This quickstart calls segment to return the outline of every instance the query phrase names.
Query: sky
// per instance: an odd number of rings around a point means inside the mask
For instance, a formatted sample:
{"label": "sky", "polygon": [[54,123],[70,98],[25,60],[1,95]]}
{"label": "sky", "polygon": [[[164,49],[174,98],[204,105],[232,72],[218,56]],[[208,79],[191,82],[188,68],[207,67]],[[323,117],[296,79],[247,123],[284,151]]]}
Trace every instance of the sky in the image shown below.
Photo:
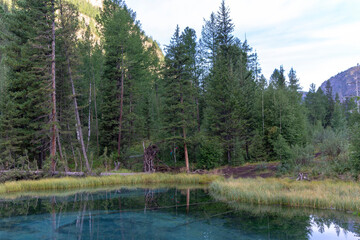
{"label": "sky", "polygon": [[[249,45],[257,52],[263,75],[269,79],[274,69],[283,66],[287,74],[292,66],[296,72],[304,91],[308,91],[310,84],[315,83],[317,87],[334,75],[360,63],[360,0],[225,0],[226,5],[230,8],[230,14],[235,26],[234,35],[242,41],[246,38]],[[177,25],[183,30],[187,26],[196,30],[199,39],[201,35],[201,30],[205,19],[207,20],[212,12],[217,12],[222,0],[126,0],[127,5],[137,13],[137,19],[141,21],[142,28],[148,36],[150,36],[160,44],[162,48],[168,45]]]}

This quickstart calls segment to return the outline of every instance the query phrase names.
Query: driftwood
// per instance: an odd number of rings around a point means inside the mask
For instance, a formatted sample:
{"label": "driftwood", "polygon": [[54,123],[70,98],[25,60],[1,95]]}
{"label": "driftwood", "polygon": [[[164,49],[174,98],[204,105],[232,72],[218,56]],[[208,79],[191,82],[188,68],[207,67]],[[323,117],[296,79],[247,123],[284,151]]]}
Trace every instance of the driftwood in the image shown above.
{"label": "driftwood", "polygon": [[121,163],[119,162],[114,162],[115,167],[115,171],[119,170],[120,166]]}
{"label": "driftwood", "polygon": [[[1,170],[0,173],[0,175],[3,174],[15,172],[22,173],[28,173],[32,174],[39,175],[46,173],[50,173],[45,171],[45,172],[40,170],[36,171],[23,171],[5,170]],[[83,172],[64,172],[54,171],[56,172],[51,172],[51,174],[55,175],[70,176],[79,176],[79,177],[87,175]],[[101,175],[99,176],[109,176],[116,175],[127,176],[141,174],[145,174],[143,173],[116,173],[108,172],[104,172],[99,174]]]}
{"label": "driftwood", "polygon": [[159,148],[155,145],[151,145],[147,148],[145,150],[145,147],[143,143],[144,149],[144,162],[143,171],[148,173],[151,172],[155,172],[154,161],[155,158],[157,153],[159,152]]}
{"label": "driftwood", "polygon": [[295,180],[300,181],[306,180],[309,181],[311,180],[308,178],[308,174],[306,173],[301,173],[301,171],[298,175],[297,179]]}
{"label": "driftwood", "polygon": [[56,175],[73,176],[83,176],[86,174],[83,172],[58,172],[60,171],[48,172],[39,170],[37,171],[21,171],[15,170],[17,171],[11,170],[1,170],[0,173],[0,175],[3,174],[15,172],[22,173],[24,174],[27,173],[38,175],[40,175],[46,173],[51,173],[52,175]]}
{"label": "driftwood", "polygon": [[209,172],[207,170],[199,169],[196,170],[191,173],[196,174],[206,174]]}

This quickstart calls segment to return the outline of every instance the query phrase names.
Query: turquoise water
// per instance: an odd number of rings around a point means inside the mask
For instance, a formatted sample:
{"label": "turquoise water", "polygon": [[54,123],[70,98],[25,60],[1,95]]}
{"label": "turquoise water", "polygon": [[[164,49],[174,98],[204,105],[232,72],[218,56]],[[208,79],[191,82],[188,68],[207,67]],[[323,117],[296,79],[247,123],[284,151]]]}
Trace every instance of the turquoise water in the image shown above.
{"label": "turquoise water", "polygon": [[115,239],[245,239],[251,240],[270,239],[360,239],[360,222],[359,217],[346,213],[331,211],[319,211],[301,208],[297,209],[265,206],[254,206],[246,204],[222,203],[215,200],[203,189],[187,189],[183,190],[162,188],[154,190],[146,189],[123,189],[94,192],[84,192],[72,194],[66,193],[57,193],[53,196],[41,197],[18,197],[14,200],[0,199],[0,240],[15,239],[104,239],[108,240]]}

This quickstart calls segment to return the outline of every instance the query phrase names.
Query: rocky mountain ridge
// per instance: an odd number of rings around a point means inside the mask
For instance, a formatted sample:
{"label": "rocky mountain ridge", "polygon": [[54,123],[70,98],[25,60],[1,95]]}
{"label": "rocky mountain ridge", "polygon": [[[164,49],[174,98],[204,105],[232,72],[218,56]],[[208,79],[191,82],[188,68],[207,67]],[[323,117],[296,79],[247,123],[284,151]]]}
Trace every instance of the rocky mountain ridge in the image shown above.
{"label": "rocky mountain ridge", "polygon": [[[343,102],[350,98],[360,95],[360,68],[359,64],[356,66],[352,67],[347,70],[337,74],[329,79],[330,83],[332,87],[333,97],[335,98],[336,94],[338,94],[341,102]],[[325,93],[326,82],[328,82],[326,81],[324,82],[323,82],[321,86],[320,86]]]}

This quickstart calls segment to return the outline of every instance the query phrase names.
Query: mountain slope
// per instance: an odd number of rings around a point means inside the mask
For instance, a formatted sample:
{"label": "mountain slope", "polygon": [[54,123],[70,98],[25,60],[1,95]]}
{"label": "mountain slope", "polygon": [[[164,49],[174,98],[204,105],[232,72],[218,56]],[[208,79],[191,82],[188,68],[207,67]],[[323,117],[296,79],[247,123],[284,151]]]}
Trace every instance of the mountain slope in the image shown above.
{"label": "mountain slope", "polygon": [[[351,98],[352,97],[357,96],[357,91],[356,87],[358,84],[358,95],[360,95],[360,66],[358,65],[359,66],[352,67],[347,70],[340,73],[335,76],[331,77],[328,81],[330,81],[332,87],[334,99],[336,95],[337,94],[338,94],[341,102],[344,102],[347,98]],[[321,85],[322,90],[325,91],[326,81]]]}
{"label": "mountain slope", "polygon": [[[86,29],[86,25],[89,25],[92,33],[94,35],[95,39],[99,39],[98,32],[96,28],[96,22],[95,18],[100,12],[100,8],[102,8],[103,0],[64,0],[71,3],[77,6],[80,14],[80,19],[81,23],[80,26],[82,30],[78,33],[80,38],[82,34],[85,29]],[[146,46],[149,47],[153,44],[155,44],[156,49],[156,53],[160,60],[164,60],[164,55],[161,49],[156,41],[149,37],[144,34],[146,41]],[[14,0],[0,0],[0,4],[5,4],[11,7]]]}

